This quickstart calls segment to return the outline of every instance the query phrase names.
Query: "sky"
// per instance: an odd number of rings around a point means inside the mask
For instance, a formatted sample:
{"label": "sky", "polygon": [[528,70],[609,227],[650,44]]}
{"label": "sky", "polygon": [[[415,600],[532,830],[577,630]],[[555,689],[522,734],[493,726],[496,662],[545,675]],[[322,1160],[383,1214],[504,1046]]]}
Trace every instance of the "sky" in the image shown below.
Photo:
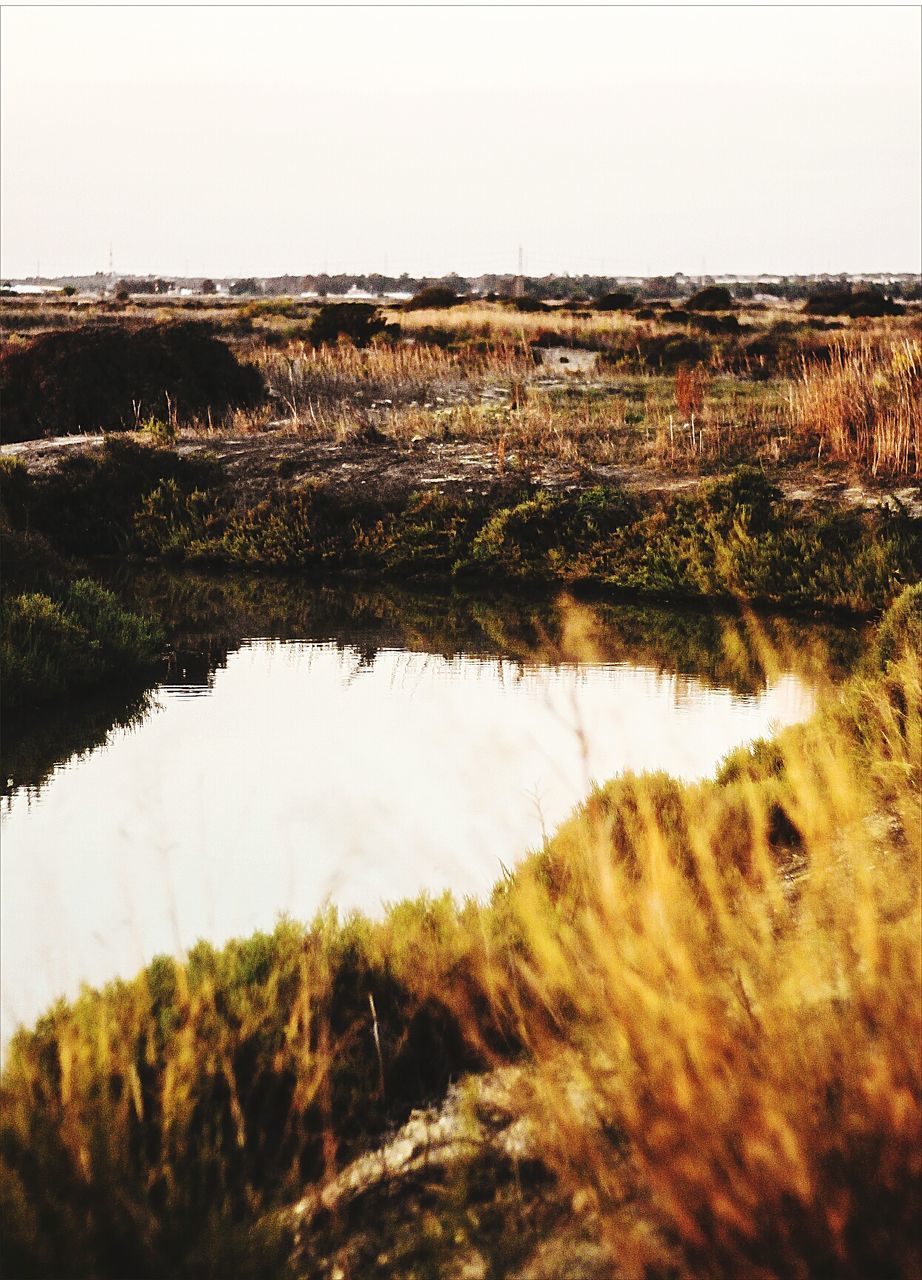
{"label": "sky", "polygon": [[622,274],[918,271],[922,266],[922,165],[919,7],[833,8],[3,8],[0,53],[0,273],[5,277],[93,272],[113,265],[116,272],[230,276],[376,271],[430,275],[515,271],[521,246],[526,273]]}

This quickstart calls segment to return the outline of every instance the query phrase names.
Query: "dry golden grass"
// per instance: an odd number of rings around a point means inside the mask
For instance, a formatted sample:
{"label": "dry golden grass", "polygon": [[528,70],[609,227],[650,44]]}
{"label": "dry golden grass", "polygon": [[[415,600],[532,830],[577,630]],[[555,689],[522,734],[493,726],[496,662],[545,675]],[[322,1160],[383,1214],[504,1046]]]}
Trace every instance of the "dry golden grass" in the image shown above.
{"label": "dry golden grass", "polygon": [[[8,342],[48,328],[196,319],[224,337],[263,373],[268,393],[263,404],[199,425],[247,433],[282,427],[313,437],[342,441],[372,428],[398,440],[464,439],[489,439],[502,459],[528,453],[570,464],[634,462],[689,469],[745,461],[793,463],[814,459],[849,462],[883,477],[920,474],[920,354],[917,313],[882,319],[815,321],[795,306],[735,312],[739,330],[711,334],[679,310],[640,320],[634,313],[578,311],[559,308],[528,314],[485,300],[429,311],[385,310],[401,331],[359,350],[346,341],[314,349],[303,337],[317,308],[300,300],[277,299],[186,309],[186,302],[89,308],[5,298],[2,309]],[[601,353],[592,372],[565,377],[536,364],[531,344],[543,334]],[[568,384],[569,396],[544,395],[555,374]],[[495,403],[478,406],[486,391]]]}
{"label": "dry golden grass", "polygon": [[[922,1256],[912,1223],[921,1206],[922,1044],[919,769],[922,753],[917,662],[891,669],[883,697],[864,686],[851,694],[860,725],[833,717],[782,739],[772,777],[743,765],[725,787],[678,788],[663,778],[624,779],[594,796],[554,840],[543,861],[519,874],[509,896],[522,947],[511,966],[498,958],[484,976],[485,987],[528,1048],[533,1066],[525,1112],[542,1138],[545,1154],[576,1206],[597,1211],[624,1276],[860,1277],[917,1275]],[[856,732],[873,748],[874,777],[862,778],[853,752]],[[565,884],[566,911],[547,912],[546,881]],[[779,814],[783,813],[788,848],[779,855]]]}
{"label": "dry golden grass", "polygon": [[702,366],[679,370],[677,375],[629,375],[603,367],[589,380],[579,376],[551,379],[521,348],[500,343],[481,350],[467,347],[447,350],[435,345],[376,343],[361,350],[348,343],[318,348],[297,341],[284,348],[260,347],[251,353],[270,389],[269,406],[237,415],[241,430],[262,430],[270,422],[311,437],[343,441],[371,427],[396,442],[443,441],[489,443],[500,460],[500,468],[538,458],[553,458],[572,465],[651,460],[679,465],[776,455],[789,442],[785,417],[787,396],[783,388],[710,375]]}
{"label": "dry golden grass", "polygon": [[293,342],[283,349],[260,347],[252,357],[263,374],[273,401],[294,424],[316,431],[330,411],[356,412],[375,407],[385,411],[395,405],[433,408],[448,401],[457,402],[478,394],[483,387],[509,383],[522,377],[526,366],[522,356],[510,349],[498,348],[486,352],[450,351],[431,345],[376,343],[360,349],[347,342],[315,348],[304,342]]}
{"label": "dry golden grass", "polygon": [[459,340],[486,339],[523,347],[546,331],[551,330],[571,340],[597,339],[603,341],[613,335],[647,331],[646,323],[625,312],[594,313],[569,311],[556,308],[547,312],[519,312],[501,304],[476,302],[450,308],[407,312],[396,310],[387,313],[390,321],[399,323],[404,331],[410,334],[436,329],[456,334]]}
{"label": "dry golden grass", "polygon": [[796,430],[816,433],[824,456],[868,466],[873,474],[919,474],[922,469],[922,342],[906,336],[900,340],[882,344],[863,339],[856,342],[843,341],[834,350],[829,365],[804,361],[800,377],[794,385],[791,404],[792,424]]}

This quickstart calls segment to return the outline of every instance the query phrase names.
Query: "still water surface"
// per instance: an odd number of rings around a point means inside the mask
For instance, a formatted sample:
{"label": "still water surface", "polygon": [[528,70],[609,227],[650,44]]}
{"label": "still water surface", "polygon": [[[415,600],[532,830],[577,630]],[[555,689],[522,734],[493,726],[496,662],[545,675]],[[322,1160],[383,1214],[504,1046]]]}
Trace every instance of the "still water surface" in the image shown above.
{"label": "still water surface", "polygon": [[411,645],[353,643],[347,635],[291,639],[239,636],[204,678],[181,681],[176,673],[157,688],[143,717],[109,731],[102,744],[56,763],[38,787],[13,786],[4,802],[0,897],[2,956],[2,1039],[21,1021],[31,1022],[55,997],[135,971],[159,952],[181,952],[203,937],[215,942],[273,925],[281,913],[307,918],[325,904],[378,912],[384,903],[422,892],[485,895],[507,866],[543,840],[593,785],[625,770],[662,769],[688,779],[707,776],[731,747],[809,715],[815,697],[812,680],[784,669],[746,689],[722,687],[719,676],[682,674],[644,647],[633,660],[621,643],[617,659],[527,661],[491,642],[488,653],[428,651],[417,626]]}

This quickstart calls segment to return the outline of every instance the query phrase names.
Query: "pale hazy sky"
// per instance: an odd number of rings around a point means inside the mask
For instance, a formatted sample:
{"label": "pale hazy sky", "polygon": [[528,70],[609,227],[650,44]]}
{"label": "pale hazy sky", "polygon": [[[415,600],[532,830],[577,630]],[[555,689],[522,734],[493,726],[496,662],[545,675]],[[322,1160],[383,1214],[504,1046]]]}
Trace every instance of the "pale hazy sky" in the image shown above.
{"label": "pale hazy sky", "polygon": [[428,273],[514,270],[521,243],[527,272],[659,273],[919,270],[920,266],[920,9],[912,8],[194,8],[6,8],[2,15],[2,228],[0,267],[4,276],[106,270],[111,246],[116,271],[225,275],[348,270]]}

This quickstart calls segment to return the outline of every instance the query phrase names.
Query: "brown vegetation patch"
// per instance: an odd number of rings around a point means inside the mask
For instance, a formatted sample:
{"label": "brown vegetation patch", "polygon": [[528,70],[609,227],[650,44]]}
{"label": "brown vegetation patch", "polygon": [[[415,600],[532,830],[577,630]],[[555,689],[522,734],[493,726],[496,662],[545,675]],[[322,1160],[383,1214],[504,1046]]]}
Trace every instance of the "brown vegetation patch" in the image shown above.
{"label": "brown vegetation patch", "polygon": [[853,290],[849,288],[810,296],[803,309],[805,314],[816,316],[829,316],[846,315],[855,318],[877,318],[904,314],[904,309],[899,303],[875,290]]}
{"label": "brown vegetation patch", "polygon": [[210,414],[221,415],[234,406],[254,403],[262,395],[262,381],[256,369],[240,363],[225,343],[192,324],[56,331],[43,334],[26,346],[9,348],[0,353],[0,393],[3,403],[2,440],[18,441],[90,430],[132,429],[153,418],[175,426]]}

